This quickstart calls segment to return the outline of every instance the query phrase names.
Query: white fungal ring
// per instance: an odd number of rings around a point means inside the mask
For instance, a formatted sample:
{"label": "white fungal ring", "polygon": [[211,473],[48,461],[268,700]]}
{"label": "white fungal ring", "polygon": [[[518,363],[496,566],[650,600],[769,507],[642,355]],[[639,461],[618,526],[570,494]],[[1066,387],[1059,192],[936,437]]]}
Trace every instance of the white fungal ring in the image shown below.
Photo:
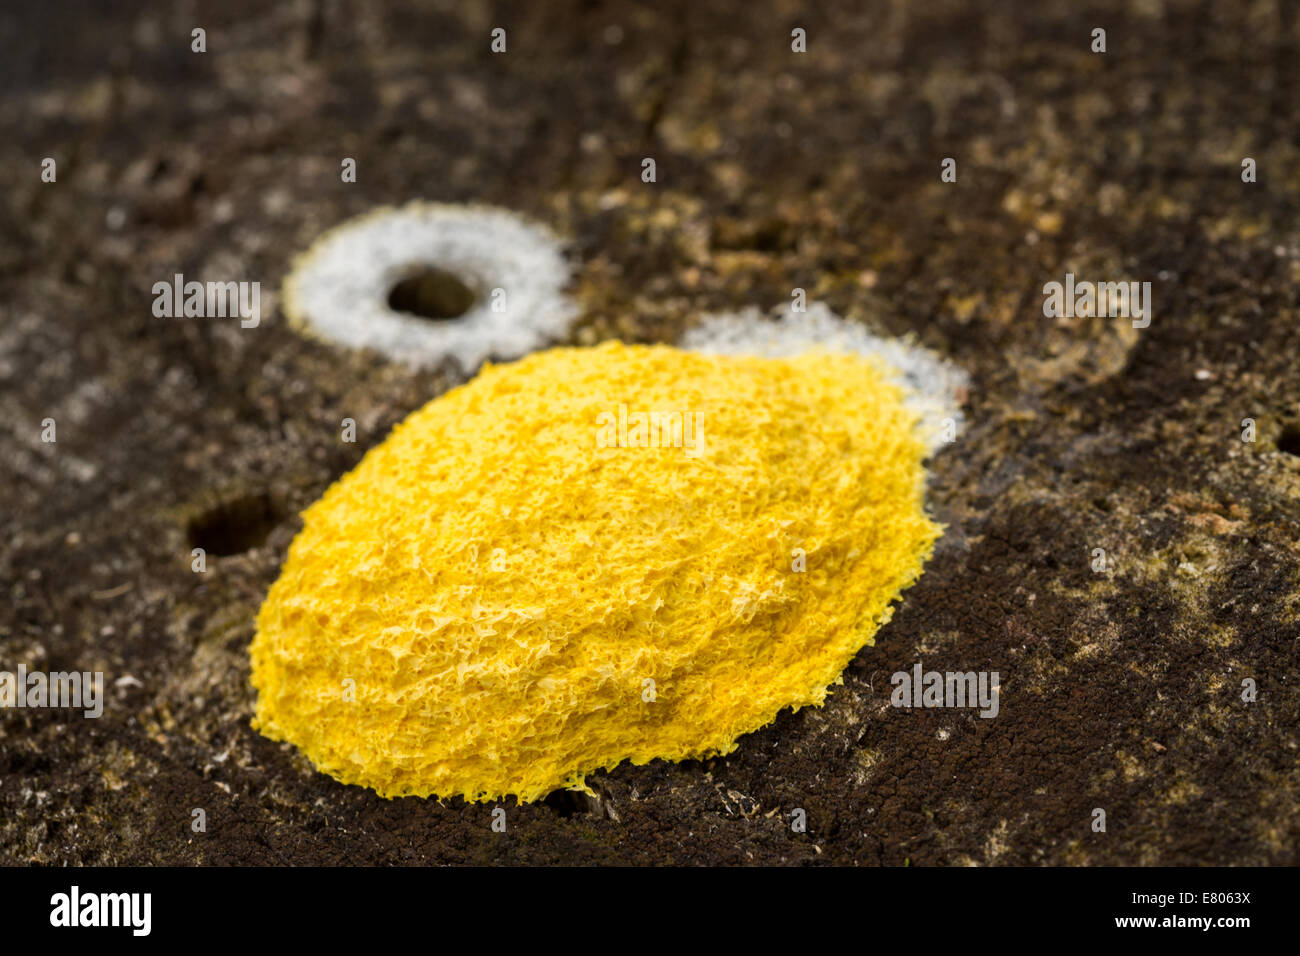
{"label": "white fungal ring", "polygon": [[[450,358],[467,374],[489,358],[514,359],[566,336],[579,309],[563,292],[571,276],[559,240],[543,227],[505,210],[483,206],[460,206],[417,202],[398,208],[383,208],[328,230],[296,261],[283,286],[284,312],[296,328],[327,341],[349,347],[374,349],[388,357],[418,367],[436,367]],[[473,304],[458,317],[433,320],[394,309],[388,301],[395,286],[417,271],[428,269],[451,275],[473,293]]]}
{"label": "white fungal ring", "polygon": [[964,421],[962,410],[969,386],[969,375],[962,369],[913,341],[877,336],[862,325],[842,319],[821,302],[809,302],[805,312],[796,312],[788,304],[775,319],[765,316],[756,308],[707,316],[683,335],[680,347],[707,353],[736,354],[782,357],[817,350],[855,354],[874,359],[884,367],[890,379],[903,389],[905,405],[918,416],[918,431],[932,454],[954,440]]}

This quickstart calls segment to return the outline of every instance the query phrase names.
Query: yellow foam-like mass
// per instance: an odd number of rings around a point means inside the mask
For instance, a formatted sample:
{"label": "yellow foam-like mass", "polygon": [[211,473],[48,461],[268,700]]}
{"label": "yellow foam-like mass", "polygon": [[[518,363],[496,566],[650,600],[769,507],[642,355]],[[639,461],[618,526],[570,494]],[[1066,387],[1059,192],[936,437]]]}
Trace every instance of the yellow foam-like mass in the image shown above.
{"label": "yellow foam-like mass", "polygon": [[[619,763],[723,755],[784,708],[823,703],[828,687],[891,614],[891,602],[918,577],[940,529],[923,512],[923,447],[898,389],[864,358],[822,352],[784,359],[726,357],[615,343],[591,349],[560,348],[494,367],[415,412],[304,514],[304,525],[259,615],[251,651],[257,730],[298,746],[322,772],[383,794],[533,800]],[[681,430],[663,427],[653,448],[639,413],[683,413]]]}

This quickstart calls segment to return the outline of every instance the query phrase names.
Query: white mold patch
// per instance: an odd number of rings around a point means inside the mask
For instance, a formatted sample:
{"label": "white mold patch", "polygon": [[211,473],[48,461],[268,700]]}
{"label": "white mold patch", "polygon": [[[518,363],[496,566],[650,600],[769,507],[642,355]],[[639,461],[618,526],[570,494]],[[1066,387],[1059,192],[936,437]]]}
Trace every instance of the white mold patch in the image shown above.
{"label": "white mold patch", "polygon": [[795,312],[788,307],[773,319],[753,307],[736,312],[706,316],[698,325],[685,332],[680,347],[702,352],[780,357],[818,350],[852,353],[875,359],[905,392],[905,404],[918,415],[921,434],[932,454],[959,434],[964,420],[961,409],[969,384],[968,373],[914,342],[876,335],[861,325],[842,319],[822,303],[809,303],[806,312]]}
{"label": "white mold patch", "polygon": [[[284,308],[293,326],[324,340],[349,347],[373,349],[390,358],[418,367],[435,367],[450,359],[468,374],[488,358],[513,359],[565,337],[578,310],[563,291],[571,276],[558,239],[549,231],[510,212],[490,207],[413,203],[400,208],[381,209],[333,228],[297,259],[284,284]],[[396,308],[389,301],[399,283],[430,270],[457,284],[468,308],[456,316],[429,318]]]}

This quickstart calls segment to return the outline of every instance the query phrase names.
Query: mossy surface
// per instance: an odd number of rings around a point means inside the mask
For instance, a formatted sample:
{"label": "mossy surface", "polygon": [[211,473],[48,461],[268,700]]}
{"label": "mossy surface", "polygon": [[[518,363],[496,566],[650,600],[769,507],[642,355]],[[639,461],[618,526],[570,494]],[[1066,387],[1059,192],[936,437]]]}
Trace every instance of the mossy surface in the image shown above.
{"label": "mossy surface", "polygon": [[[0,667],[103,669],[111,692],[98,722],[49,711],[0,712],[0,861],[18,863],[327,863],[1300,864],[1300,689],[1297,685],[1300,371],[1294,353],[1300,317],[1300,36],[1295,3],[1132,2],[1001,4],[753,3],[735,12],[695,1],[636,4],[325,3],[318,19],[289,5],[199,2],[191,20],[208,28],[209,54],[195,56],[171,15],[98,5],[10,4],[0,119],[0,165],[13,172],[0,205],[0,405],[4,534],[0,539]],[[247,647],[305,509],[407,416],[464,379],[450,371],[418,371],[308,340],[289,328],[272,300],[294,257],[331,225],[409,199],[498,204],[539,220],[571,242],[580,323],[571,343],[674,342],[704,313],[789,303],[792,288],[888,335],[911,334],[973,373],[965,430],[930,466],[929,506],[947,531],[875,646],[857,654],[823,707],[783,713],[723,758],[620,766],[586,778],[595,797],[505,806],[508,832],[491,831],[491,805],[379,796],[316,772],[298,750],[256,734]],[[889,707],[889,676],[919,662],[946,670],[999,670],[1003,704],[997,719]],[[270,494],[285,516],[258,546],[190,571],[189,511],[250,489]],[[262,281],[262,325],[154,318],[148,290],[174,274]],[[1043,316],[1042,285],[1065,275],[1153,281],[1152,325]],[[510,53],[493,57],[486,38],[498,21],[510,29]],[[789,54],[789,30],[808,29],[809,53]],[[1090,30],[1108,27],[1109,53],[1089,53]],[[1095,547],[1116,559],[1110,574],[1090,570]],[[45,155],[59,158],[57,184],[38,179]],[[39,442],[44,417],[58,420],[58,445]],[[640,182],[640,160],[657,158],[659,182]],[[342,157],[358,159],[357,183],[340,183]],[[939,181],[942,157],[958,159],[958,182]],[[194,807],[208,809],[207,834],[189,829]],[[1243,157],[1258,161],[1258,183],[1241,182]],[[1259,441],[1242,443],[1242,419],[1257,419]],[[1093,808],[1107,809],[1108,832],[1091,831]],[[791,832],[793,809],[807,811],[808,833]],[[357,442],[340,441],[342,419],[356,420]],[[1245,677],[1259,685],[1255,704],[1240,700]]]}

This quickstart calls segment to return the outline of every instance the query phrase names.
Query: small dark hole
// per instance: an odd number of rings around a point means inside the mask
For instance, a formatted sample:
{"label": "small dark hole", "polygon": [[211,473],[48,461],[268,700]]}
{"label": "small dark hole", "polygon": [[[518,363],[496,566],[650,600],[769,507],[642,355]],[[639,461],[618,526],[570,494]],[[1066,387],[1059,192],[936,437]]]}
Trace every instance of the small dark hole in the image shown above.
{"label": "small dark hole", "polygon": [[388,297],[388,305],[395,311],[408,313],[431,320],[448,320],[462,316],[474,305],[476,298],[475,292],[457,277],[446,271],[430,267],[421,270],[403,279],[393,286]]}
{"label": "small dark hole", "polygon": [[1285,453],[1300,456],[1300,424],[1291,424],[1284,427],[1282,432],[1277,440],[1277,449]]}
{"label": "small dark hole", "polygon": [[544,804],[552,809],[562,818],[567,818],[592,812],[594,801],[584,793],[567,790],[559,790],[550,794],[543,800]]}
{"label": "small dark hole", "polygon": [[190,520],[187,528],[191,548],[202,548],[208,555],[225,556],[242,553],[261,545],[284,516],[270,495],[265,493],[252,493],[221,501]]}

